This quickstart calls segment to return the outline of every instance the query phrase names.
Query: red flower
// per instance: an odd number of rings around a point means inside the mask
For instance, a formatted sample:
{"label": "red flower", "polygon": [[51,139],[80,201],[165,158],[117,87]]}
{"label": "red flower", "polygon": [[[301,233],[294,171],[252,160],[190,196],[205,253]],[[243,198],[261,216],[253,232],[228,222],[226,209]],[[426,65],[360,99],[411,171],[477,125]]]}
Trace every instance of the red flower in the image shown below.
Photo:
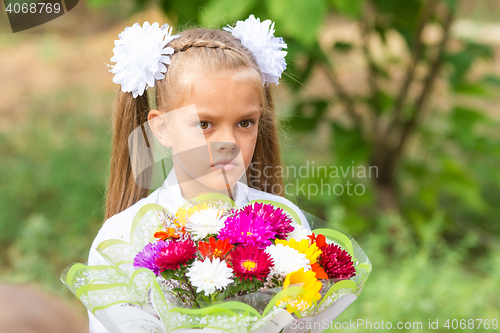
{"label": "red flower", "polygon": [[355,268],[354,268],[351,255],[341,248],[334,244],[326,244],[321,248],[322,252],[320,259],[320,263],[326,272],[329,279],[347,279],[355,275]]}
{"label": "red flower", "polygon": [[231,263],[233,270],[235,276],[240,278],[240,280],[247,279],[256,279],[262,281],[268,277],[271,268],[274,264],[269,254],[265,252],[256,245],[244,246],[236,247],[231,253]]}
{"label": "red flower", "polygon": [[210,237],[208,242],[200,241],[198,245],[198,249],[205,260],[207,257],[211,260],[215,258],[219,258],[224,261],[229,255],[230,257],[229,251],[234,248],[234,245],[230,244],[228,239],[224,240],[218,240],[216,241],[214,237]]}
{"label": "red flower", "polygon": [[175,270],[179,269],[182,264],[186,266],[188,261],[195,258],[197,249],[193,241],[189,239],[175,242],[170,242],[163,250],[158,256],[155,261],[161,272],[168,270]]}

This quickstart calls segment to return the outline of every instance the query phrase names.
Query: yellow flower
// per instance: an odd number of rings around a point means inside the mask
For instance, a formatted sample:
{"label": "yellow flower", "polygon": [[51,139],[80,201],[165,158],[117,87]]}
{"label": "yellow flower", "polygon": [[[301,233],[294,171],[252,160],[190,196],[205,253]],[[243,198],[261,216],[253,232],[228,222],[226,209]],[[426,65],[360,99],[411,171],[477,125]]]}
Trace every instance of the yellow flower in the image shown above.
{"label": "yellow flower", "polygon": [[278,304],[287,303],[287,311],[291,313],[295,311],[302,311],[308,309],[313,303],[313,301],[319,301],[321,297],[320,291],[323,284],[316,279],[316,273],[310,270],[304,272],[304,267],[287,275],[285,279],[283,287],[285,289],[292,285],[301,285],[306,291],[303,293],[295,296],[287,297],[279,301]]}
{"label": "yellow flower", "polygon": [[320,256],[322,252],[315,243],[310,245],[308,239],[304,239],[299,242],[294,239],[286,240],[280,240],[276,240],[276,244],[282,244],[283,246],[287,246],[295,249],[299,252],[305,254],[307,259],[310,260],[310,264],[312,265],[317,262],[318,257]]}
{"label": "yellow flower", "polygon": [[197,211],[200,210],[207,209],[208,207],[206,202],[203,203],[194,205],[194,206],[186,208],[182,207],[179,207],[176,213],[176,217],[180,224],[180,226],[185,226],[187,218]]}

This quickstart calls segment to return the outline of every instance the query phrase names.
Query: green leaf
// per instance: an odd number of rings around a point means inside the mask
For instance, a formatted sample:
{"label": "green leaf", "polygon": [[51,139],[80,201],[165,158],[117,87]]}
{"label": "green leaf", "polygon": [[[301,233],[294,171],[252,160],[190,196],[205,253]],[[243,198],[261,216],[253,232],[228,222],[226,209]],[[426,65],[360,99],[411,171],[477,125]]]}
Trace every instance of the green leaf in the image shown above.
{"label": "green leaf", "polygon": [[347,52],[352,50],[353,49],[353,45],[350,43],[340,42],[336,42],[334,45],[334,49],[343,52]]}
{"label": "green leaf", "polygon": [[[170,12],[175,4],[176,3],[171,1],[165,0],[160,0],[159,6],[163,11],[164,12],[170,14]],[[148,0],[136,0],[139,2],[143,2]]]}
{"label": "green leaf", "polygon": [[305,101],[298,104],[292,116],[285,122],[289,125],[294,129],[298,131],[310,131],[314,130],[319,122],[322,121],[324,113],[327,109],[328,103],[322,99],[318,101],[310,102]]}
{"label": "green leaf", "polygon": [[[85,3],[87,3],[88,8],[93,9],[100,9],[109,5],[117,2],[117,0],[89,0]],[[140,2],[143,4],[148,0],[144,0]],[[138,2],[140,1],[135,1]]]}
{"label": "green leaf", "polygon": [[482,80],[483,83],[488,84],[494,85],[496,86],[500,86],[500,77],[493,75],[486,75]]}
{"label": "green leaf", "polygon": [[362,10],[365,0],[330,0],[330,3],[337,12],[351,18],[358,18],[361,14]]}
{"label": "green leaf", "polygon": [[394,104],[394,99],[387,93],[383,91],[378,91],[378,95],[379,103],[381,110],[382,114],[384,114],[390,110],[391,110]]}
{"label": "green leaf", "polygon": [[187,290],[182,288],[173,288],[172,290],[176,292],[188,294],[189,294],[191,293]]}
{"label": "green leaf", "polygon": [[[162,277],[166,280],[172,279],[176,279],[175,272],[171,270],[166,270],[161,273]],[[178,278],[177,279],[178,281]]]}
{"label": "green leaf", "polygon": [[386,31],[391,29],[395,29],[401,33],[405,39],[410,49],[413,49],[414,45],[414,40],[418,24],[419,14],[422,9],[422,1],[418,0],[407,0],[403,1],[399,0],[373,0],[373,2],[380,11],[384,19],[383,18],[384,25],[381,27],[382,22],[378,22],[380,31]]}
{"label": "green leaf", "polygon": [[386,26],[382,24],[383,23],[377,21],[375,24],[374,28],[375,30],[379,35],[383,43],[385,44],[387,43],[387,39],[386,36],[387,30]]}
{"label": "green leaf", "polygon": [[465,76],[469,71],[475,61],[479,58],[483,59],[488,60],[492,59],[493,55],[493,49],[489,46],[480,44],[472,42],[466,42],[464,49],[458,52],[454,53],[445,53],[443,59],[454,67],[454,73],[450,77],[451,82],[454,87],[458,86],[462,84],[467,84]]}
{"label": "green leaf", "polygon": [[481,96],[485,96],[489,95],[489,93],[485,86],[479,83],[472,83],[468,84],[466,83],[460,82],[453,87],[454,91],[457,93],[469,95]]}
{"label": "green leaf", "polygon": [[333,122],[332,127],[333,136],[332,134],[332,144],[334,152],[337,158],[337,165],[352,166],[353,160],[355,164],[363,164],[368,160],[369,154],[369,148],[367,144],[364,140],[361,132],[356,128],[348,128]]}
{"label": "green leaf", "polygon": [[486,59],[484,60],[489,60],[493,59],[494,52],[492,47],[489,45],[477,43],[471,41],[467,41],[466,48],[466,52],[470,53],[475,55],[476,57]]}
{"label": "green leaf", "polygon": [[373,67],[374,72],[382,77],[387,78],[385,79],[390,79],[390,76],[387,70],[383,67],[375,63],[374,62]]}
{"label": "green leaf", "polygon": [[143,10],[146,6],[146,4],[150,1],[148,0],[135,0],[135,7],[133,11],[133,12],[137,12]]}
{"label": "green leaf", "polygon": [[451,11],[455,11],[457,8],[457,4],[460,2],[456,0],[442,0],[448,7]]}
{"label": "green leaf", "polygon": [[455,140],[462,145],[463,148],[472,149],[478,149],[480,136],[475,131],[475,126],[480,123],[488,123],[488,118],[480,111],[463,107],[457,107],[452,110],[451,119],[450,117],[451,138]]}
{"label": "green leaf", "polygon": [[450,63],[454,68],[454,74],[450,77],[450,81],[451,81],[453,85],[458,85],[470,68],[472,64],[474,59],[472,55],[464,51],[463,52],[459,52],[452,54],[445,52],[443,58],[446,62]]}
{"label": "green leaf", "polygon": [[451,123],[452,123],[454,131],[457,133],[471,132],[473,127],[478,123],[488,120],[480,111],[464,107],[455,107],[452,111]]}
{"label": "green leaf", "polygon": [[204,27],[211,28],[216,28],[226,24],[232,24],[239,19],[246,19],[252,11],[252,9],[258,0],[235,0],[231,1],[223,0],[210,0],[203,9],[200,10],[199,16],[199,20]]}
{"label": "green leaf", "polygon": [[292,37],[302,44],[309,47],[317,43],[319,28],[322,26],[327,13],[326,0],[311,0],[307,1],[301,0],[265,0],[265,5],[269,12],[270,17],[274,19],[276,23],[276,36],[288,36]]}
{"label": "green leaf", "polygon": [[176,1],[167,0],[161,0],[160,7],[165,13],[169,14],[174,15],[178,18],[178,23],[174,26],[179,30],[183,30],[189,27],[193,24],[199,24],[199,13],[201,8],[206,4],[205,0]]}
{"label": "green leaf", "polygon": [[466,207],[481,214],[486,208],[486,204],[481,194],[481,190],[478,183],[471,173],[458,163],[460,162],[449,157],[445,157],[442,161],[442,172],[441,176],[442,190],[449,195],[459,200],[458,204]]}

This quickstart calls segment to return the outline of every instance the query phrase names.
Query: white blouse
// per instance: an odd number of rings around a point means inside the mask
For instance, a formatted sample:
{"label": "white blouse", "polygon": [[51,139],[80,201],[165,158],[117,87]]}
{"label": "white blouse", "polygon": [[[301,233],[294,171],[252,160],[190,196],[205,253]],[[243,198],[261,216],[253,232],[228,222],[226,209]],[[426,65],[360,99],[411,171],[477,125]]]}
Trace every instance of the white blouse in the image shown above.
{"label": "white blouse", "polygon": [[[175,213],[179,207],[183,205],[187,200],[181,194],[180,186],[178,184],[174,169],[172,169],[161,187],[154,191],[147,197],[140,200],[120,213],[116,214],[105,221],[94,240],[89,253],[87,266],[102,265],[110,265],[97,251],[96,248],[102,242],[109,239],[129,240],[132,222],[139,209],[147,204],[155,203],[164,207],[169,211]],[[265,200],[272,200],[286,205],[293,209],[298,215],[303,226],[310,230],[307,220],[301,210],[294,204],[285,198],[255,189],[249,187],[241,182],[236,183],[236,194],[234,202],[240,209],[250,201],[258,199]],[[89,333],[110,333],[110,331],[88,310],[89,320]]]}

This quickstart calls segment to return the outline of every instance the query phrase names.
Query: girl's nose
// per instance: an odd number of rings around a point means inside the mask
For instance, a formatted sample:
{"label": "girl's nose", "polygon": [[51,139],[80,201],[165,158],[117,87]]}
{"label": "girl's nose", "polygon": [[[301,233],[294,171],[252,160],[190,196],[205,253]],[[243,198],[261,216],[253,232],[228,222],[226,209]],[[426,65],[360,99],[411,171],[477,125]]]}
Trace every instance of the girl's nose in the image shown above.
{"label": "girl's nose", "polygon": [[231,128],[227,128],[222,127],[218,131],[217,135],[213,139],[211,143],[211,147],[215,151],[226,152],[230,152],[239,151],[239,146],[238,146],[234,132]]}
{"label": "girl's nose", "polygon": [[239,152],[239,148],[238,144],[234,142],[218,141],[216,142],[212,142],[210,143],[211,147],[214,151],[223,152],[234,152],[238,153]]}

